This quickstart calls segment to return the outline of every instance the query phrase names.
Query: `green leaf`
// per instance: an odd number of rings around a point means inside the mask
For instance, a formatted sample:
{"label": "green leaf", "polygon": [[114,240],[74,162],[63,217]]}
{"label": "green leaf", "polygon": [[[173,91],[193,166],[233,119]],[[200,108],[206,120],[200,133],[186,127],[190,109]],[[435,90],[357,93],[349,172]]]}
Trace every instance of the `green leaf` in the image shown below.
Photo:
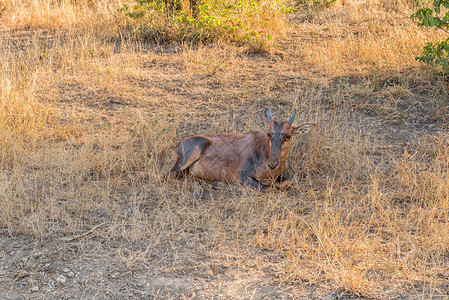
{"label": "green leaf", "polygon": [[441,0],[434,0],[434,4],[432,5],[434,5],[434,9],[437,14],[441,13],[440,12],[440,10]]}

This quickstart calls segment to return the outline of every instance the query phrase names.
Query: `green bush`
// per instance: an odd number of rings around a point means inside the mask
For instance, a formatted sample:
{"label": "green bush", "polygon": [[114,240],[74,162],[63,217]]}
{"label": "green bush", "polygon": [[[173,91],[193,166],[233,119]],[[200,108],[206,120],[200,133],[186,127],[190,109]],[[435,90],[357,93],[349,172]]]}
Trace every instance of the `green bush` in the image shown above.
{"label": "green bush", "polygon": [[285,14],[294,10],[281,0],[234,0],[197,1],[196,18],[192,14],[191,9],[178,5],[178,9],[168,12],[166,3],[162,0],[138,0],[133,7],[123,6],[120,11],[127,17],[138,22],[131,24],[131,26],[136,26],[135,33],[142,35],[157,35],[161,39],[166,40],[208,42],[220,40],[227,42],[245,44],[261,50],[270,46],[276,38],[283,35],[287,26]]}
{"label": "green bush", "polygon": [[[435,27],[443,30],[448,33],[449,29],[449,11],[442,13],[442,9],[449,9],[449,0],[434,0],[432,8],[427,7],[421,8],[414,14],[410,18],[416,22],[418,26],[429,27]],[[443,72],[448,73],[449,71],[449,38],[443,41],[435,43],[427,43],[420,56],[416,57],[416,60],[431,65],[441,66]]]}

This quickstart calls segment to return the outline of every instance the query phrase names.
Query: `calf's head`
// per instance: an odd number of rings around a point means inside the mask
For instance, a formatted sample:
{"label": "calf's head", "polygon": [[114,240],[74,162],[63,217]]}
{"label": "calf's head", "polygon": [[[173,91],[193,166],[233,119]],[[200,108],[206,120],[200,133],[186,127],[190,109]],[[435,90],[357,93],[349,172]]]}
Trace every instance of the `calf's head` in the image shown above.
{"label": "calf's head", "polygon": [[295,117],[296,109],[288,121],[282,122],[278,122],[273,119],[270,109],[265,109],[265,119],[268,126],[267,136],[269,137],[270,143],[270,151],[269,158],[267,164],[270,169],[274,169],[279,166],[281,157],[285,159],[290,149],[291,145],[291,139],[295,134],[300,135],[308,133],[310,129],[314,128],[316,125],[311,123],[303,124],[297,127],[291,126]]}

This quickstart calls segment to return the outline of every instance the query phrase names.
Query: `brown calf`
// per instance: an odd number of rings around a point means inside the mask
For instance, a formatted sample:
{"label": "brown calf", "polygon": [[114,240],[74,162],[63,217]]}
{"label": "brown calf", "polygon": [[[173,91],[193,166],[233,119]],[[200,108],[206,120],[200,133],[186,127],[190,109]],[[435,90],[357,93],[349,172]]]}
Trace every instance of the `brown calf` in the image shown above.
{"label": "brown calf", "polygon": [[174,152],[176,163],[167,175],[167,179],[177,179],[189,174],[199,179],[216,184],[220,182],[235,184],[241,184],[263,192],[270,192],[272,183],[279,189],[284,190],[290,186],[290,181],[280,176],[285,170],[287,157],[291,146],[291,139],[294,134],[307,134],[316,124],[304,124],[298,127],[291,126],[295,117],[296,110],[287,122],[274,122],[270,109],[265,109],[265,118],[268,128],[267,132],[257,131],[252,131],[242,134],[216,134],[191,136],[179,142]]}

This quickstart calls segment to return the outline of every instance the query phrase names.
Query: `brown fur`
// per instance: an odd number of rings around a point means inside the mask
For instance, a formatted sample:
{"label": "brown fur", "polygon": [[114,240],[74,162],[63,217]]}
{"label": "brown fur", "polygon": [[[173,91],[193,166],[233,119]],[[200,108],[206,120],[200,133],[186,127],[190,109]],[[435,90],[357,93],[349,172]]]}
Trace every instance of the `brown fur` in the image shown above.
{"label": "brown fur", "polygon": [[298,127],[292,127],[289,123],[294,116],[287,122],[279,123],[272,120],[271,111],[266,118],[268,129],[267,133],[260,131],[252,131],[242,134],[215,134],[191,136],[179,142],[175,149],[175,157],[176,163],[167,176],[168,179],[177,179],[189,174],[196,178],[209,182],[224,182],[232,184],[243,184],[264,192],[271,192],[273,183],[276,188],[284,190],[290,186],[291,182],[287,180],[275,182],[285,170],[287,157],[291,147],[291,138],[296,132],[307,133],[316,124],[305,124]]}

